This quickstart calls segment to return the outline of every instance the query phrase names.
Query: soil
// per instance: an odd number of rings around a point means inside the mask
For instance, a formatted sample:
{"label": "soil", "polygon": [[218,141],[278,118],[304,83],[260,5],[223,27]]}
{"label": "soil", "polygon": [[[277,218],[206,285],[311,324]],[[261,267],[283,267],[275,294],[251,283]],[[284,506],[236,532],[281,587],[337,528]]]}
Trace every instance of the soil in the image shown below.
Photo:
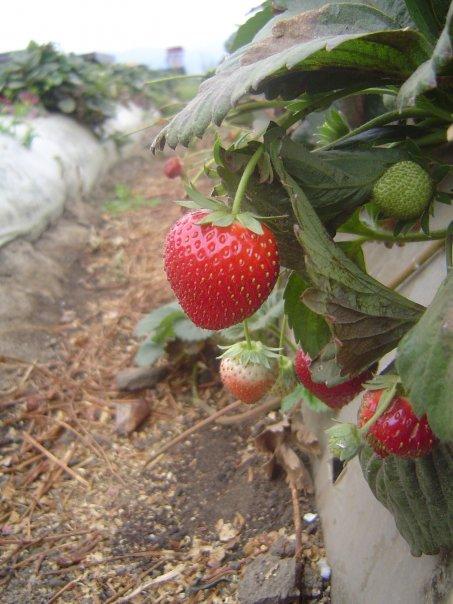
{"label": "soil", "polygon": [[[83,203],[90,217],[83,224],[83,248],[66,259],[67,268],[52,299],[46,295],[46,281],[40,280],[44,293],[35,309],[42,308],[42,314],[16,325],[17,335],[1,350],[0,381],[1,504],[0,509],[0,600],[5,603],[100,602],[191,602],[237,603],[237,585],[246,563],[269,549],[276,540],[293,535],[291,495],[284,478],[270,481],[263,466],[268,459],[256,451],[252,441],[257,429],[253,422],[233,426],[213,425],[193,435],[148,469],[144,463],[160,445],[206,415],[192,400],[192,367],[178,366],[155,388],[126,394],[116,391],[113,380],[119,370],[132,365],[138,344],[132,331],[143,314],[173,298],[162,269],[162,244],[168,226],[182,213],[178,205],[167,203],[184,195],[180,180],[170,181],[162,176],[162,161],[141,153],[117,165],[90,199]],[[321,579],[318,563],[326,558],[318,519],[304,524],[302,560],[304,567],[303,602],[329,602],[329,582]],[[159,205],[111,215],[101,211],[103,201],[112,197],[115,184],[126,184],[134,195],[163,200]],[[150,414],[140,428],[126,437],[115,433],[116,406],[140,400],[149,404]],[[207,375],[199,386],[201,400],[215,408],[231,402],[219,384],[212,352],[205,348]],[[300,493],[301,513],[316,512],[313,496]],[[207,193],[210,184],[204,181],[201,186]],[[264,422],[277,420],[274,412]],[[52,231],[43,240],[52,241]]]}

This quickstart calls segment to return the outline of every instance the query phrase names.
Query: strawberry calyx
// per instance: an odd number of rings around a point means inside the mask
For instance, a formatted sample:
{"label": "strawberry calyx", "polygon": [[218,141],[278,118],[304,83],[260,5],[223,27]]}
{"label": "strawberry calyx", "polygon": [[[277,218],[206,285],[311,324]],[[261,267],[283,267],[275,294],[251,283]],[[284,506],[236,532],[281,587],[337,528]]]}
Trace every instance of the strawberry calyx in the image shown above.
{"label": "strawberry calyx", "polygon": [[331,454],[342,461],[348,461],[358,454],[359,450],[363,445],[362,435],[359,428],[355,425],[351,423],[340,423],[326,430],[328,437],[328,444]]}
{"label": "strawberry calyx", "polygon": [[186,208],[194,210],[206,210],[203,216],[197,221],[197,224],[211,224],[222,227],[227,227],[231,225],[236,221],[249,230],[259,235],[263,235],[263,229],[260,221],[261,217],[249,211],[238,212],[237,214],[233,213],[232,208],[224,203],[220,201],[203,195],[190,186],[185,189],[191,198],[190,200],[177,201],[178,204]]}
{"label": "strawberry calyx", "polygon": [[219,346],[220,349],[224,351],[218,358],[232,358],[239,361],[243,366],[247,366],[249,364],[259,365],[272,370],[275,366],[275,361],[279,356],[279,348],[269,348],[260,341],[242,341],[229,346]]}
{"label": "strawberry calyx", "polygon": [[231,225],[236,221],[240,223],[243,227],[259,235],[263,234],[263,229],[258,216],[251,212],[245,211],[241,212],[240,208],[250,179],[260,158],[264,152],[264,148],[261,144],[250,158],[243,172],[239,182],[233,202],[231,207],[217,200],[206,197],[200,193],[190,184],[186,189],[191,201],[185,202],[179,202],[179,204],[192,209],[202,209],[209,210],[198,220],[197,224],[211,224],[222,227],[227,227]]}
{"label": "strawberry calyx", "polygon": [[368,432],[371,427],[386,411],[400,388],[400,377],[391,373],[386,375],[378,375],[372,380],[364,384],[365,389],[372,391],[379,390],[383,391],[377,407],[372,417],[364,424],[360,428],[354,424],[350,423],[340,423],[327,430],[329,450],[333,456],[338,458],[342,461],[348,461],[358,454],[363,445]]}

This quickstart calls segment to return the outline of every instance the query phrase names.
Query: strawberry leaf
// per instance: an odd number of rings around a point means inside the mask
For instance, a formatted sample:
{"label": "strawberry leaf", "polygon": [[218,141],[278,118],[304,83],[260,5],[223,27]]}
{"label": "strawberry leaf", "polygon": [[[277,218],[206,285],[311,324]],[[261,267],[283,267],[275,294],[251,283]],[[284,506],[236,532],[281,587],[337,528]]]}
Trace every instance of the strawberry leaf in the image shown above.
{"label": "strawberry leaf", "polygon": [[286,99],[294,99],[304,91],[317,92],[326,88],[338,90],[359,83],[363,86],[394,83],[398,84],[409,76],[414,69],[428,58],[428,44],[419,32],[407,29],[408,19],[394,13],[390,2],[383,11],[382,2],[375,0],[374,5],[363,2],[347,3],[336,1],[294,6],[291,11],[276,16],[268,22],[251,43],[240,48],[220,65],[214,76],[202,83],[196,96],[161,132],[153,143],[153,149],[162,148],[166,142],[173,148],[179,143],[186,145],[196,136],[200,137],[212,122],[217,126],[245,94],[264,93],[269,98],[280,96]]}
{"label": "strawberry leaf", "polygon": [[439,289],[433,301],[417,323],[400,342],[397,352],[396,367],[401,378],[403,386],[417,415],[427,414],[428,421],[435,434],[442,440],[453,440],[453,407],[452,403],[453,383],[453,270],[449,274]]}
{"label": "strawberry leaf", "polygon": [[296,405],[301,402],[302,402],[311,410],[318,413],[331,411],[329,410],[331,409],[316,397],[301,384],[298,384],[291,393],[282,399],[280,408],[282,413],[288,413]]}
{"label": "strawberry leaf", "polygon": [[337,347],[336,360],[342,368],[342,374],[353,375],[359,373],[396,346],[400,339],[415,323],[424,309],[384,286],[374,279],[360,270],[329,237],[315,211],[301,188],[286,171],[279,155],[280,147],[278,140],[271,145],[271,156],[273,164],[292,201],[293,208],[300,226],[296,234],[305,254],[305,262],[308,275],[313,286],[304,292],[303,300],[313,311],[326,317],[334,333]]}
{"label": "strawberry leaf", "polygon": [[144,367],[152,365],[158,360],[164,356],[165,352],[165,348],[163,345],[150,341],[145,341],[139,348],[137,353],[135,357],[135,363],[139,366]]}
{"label": "strawberry leaf", "polygon": [[181,317],[185,317],[185,315],[178,303],[175,301],[157,308],[141,319],[136,326],[134,332],[136,336],[149,336],[153,331],[157,329],[161,322],[168,316],[179,311]]}
{"label": "strawberry leaf", "polygon": [[252,41],[254,37],[258,32],[273,16],[273,9],[270,2],[263,3],[262,9],[253,14],[245,23],[241,25],[233,35],[229,38],[225,44],[227,50],[231,53]]}
{"label": "strawberry leaf", "polygon": [[139,321],[134,331],[135,335],[140,336],[146,336],[145,340],[140,346],[134,361],[140,366],[146,366],[151,365],[164,355],[166,347],[168,343],[178,339],[188,342],[196,342],[205,340],[212,336],[213,332],[203,329],[197,327],[188,319],[178,303],[175,301],[155,309]]}
{"label": "strawberry leaf", "polygon": [[330,340],[331,334],[329,327],[323,317],[315,313],[311,310],[302,302],[301,297],[303,293],[310,285],[297,273],[293,272],[289,279],[284,292],[285,309],[285,313],[288,319],[288,325],[292,329],[295,339],[301,346],[303,350],[309,354],[313,359],[327,343]]}
{"label": "strawberry leaf", "polygon": [[451,4],[447,15],[445,26],[437,42],[433,52],[431,58],[419,66],[415,72],[411,75],[401,88],[398,95],[397,102],[400,109],[407,105],[413,105],[419,96],[438,87],[440,81],[443,75],[447,81],[451,75],[453,63],[453,4]]}
{"label": "strawberry leaf", "polygon": [[362,449],[359,457],[362,471],[375,497],[393,514],[398,530],[409,545],[413,556],[438,554],[441,550],[450,551],[453,547],[453,530],[451,520],[453,512],[452,504],[453,482],[453,446],[446,444],[437,445],[429,455],[415,459],[404,459],[391,454],[383,460],[375,454],[370,446],[366,444]]}

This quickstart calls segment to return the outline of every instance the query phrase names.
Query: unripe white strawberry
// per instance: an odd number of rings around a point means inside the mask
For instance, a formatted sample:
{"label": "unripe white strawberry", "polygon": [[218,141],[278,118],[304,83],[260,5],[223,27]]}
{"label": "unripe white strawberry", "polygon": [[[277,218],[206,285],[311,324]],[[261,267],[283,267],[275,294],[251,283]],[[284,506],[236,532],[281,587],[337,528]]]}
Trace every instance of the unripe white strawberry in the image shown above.
{"label": "unripe white strawberry", "polygon": [[222,359],[220,366],[220,373],[222,381],[226,389],[237,398],[246,403],[253,403],[259,400],[270,390],[276,379],[276,375],[275,371],[264,366],[252,363],[245,365],[237,358],[226,357]]}

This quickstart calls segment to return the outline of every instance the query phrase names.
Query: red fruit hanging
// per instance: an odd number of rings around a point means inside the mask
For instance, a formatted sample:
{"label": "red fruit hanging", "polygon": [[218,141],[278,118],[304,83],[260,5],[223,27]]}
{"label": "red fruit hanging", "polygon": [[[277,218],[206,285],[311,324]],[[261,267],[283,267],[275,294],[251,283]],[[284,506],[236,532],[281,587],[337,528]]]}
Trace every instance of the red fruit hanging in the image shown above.
{"label": "red fruit hanging", "polygon": [[250,316],[259,308],[272,291],[279,273],[279,260],[276,240],[273,234],[266,226],[262,225],[263,234],[258,234],[245,227],[237,221],[228,226],[218,226],[211,224],[196,224],[208,213],[203,210],[187,213],[173,225],[166,239],[164,264],[168,280],[181,306],[192,321],[199,327],[216,330],[222,329],[238,323]]}
{"label": "red fruit hanging", "polygon": [[[402,396],[395,396],[386,411],[372,425],[368,430],[366,438],[377,454],[384,457],[392,453],[400,457],[415,458],[428,454],[436,443],[437,439],[429,426],[426,415],[418,418],[413,411],[408,399]],[[359,411],[358,422],[359,427],[365,424],[374,414],[384,390],[367,391],[363,397],[361,406]]]}
{"label": "red fruit hanging", "polygon": [[164,172],[167,177],[173,179],[181,175],[183,168],[183,164],[179,157],[175,156],[175,157],[168,158],[164,164]]}
{"label": "red fruit hanging", "polygon": [[330,407],[334,409],[340,409],[352,400],[363,388],[363,384],[373,378],[373,372],[368,370],[349,380],[337,385],[328,387],[326,384],[314,382],[311,377],[310,368],[312,360],[308,354],[300,349],[296,352],[295,363],[295,370],[300,382],[311,392],[318,398]]}

